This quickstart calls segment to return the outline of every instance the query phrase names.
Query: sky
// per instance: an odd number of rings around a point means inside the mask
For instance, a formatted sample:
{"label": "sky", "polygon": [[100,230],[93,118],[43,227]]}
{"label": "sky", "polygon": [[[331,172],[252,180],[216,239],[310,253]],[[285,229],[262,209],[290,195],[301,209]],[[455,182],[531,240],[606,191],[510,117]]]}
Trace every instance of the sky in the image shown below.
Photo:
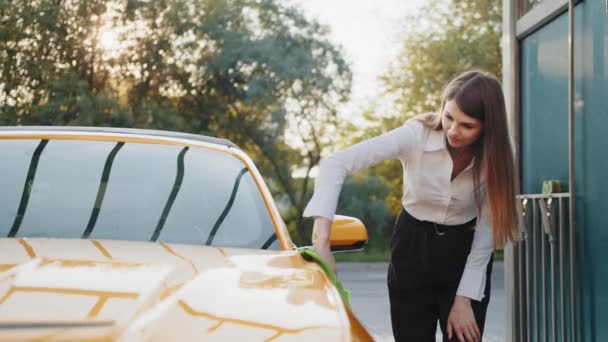
{"label": "sky", "polygon": [[[368,103],[377,99],[381,91],[381,84],[377,79],[396,58],[400,50],[402,39],[405,34],[403,22],[405,16],[420,6],[423,1],[417,0],[282,0],[288,4],[294,4],[302,8],[307,16],[315,19],[330,28],[330,40],[342,47],[347,61],[350,62],[353,78],[351,98],[347,104],[338,108],[339,114],[342,118],[356,122]],[[390,110],[390,106],[385,106],[378,102],[378,108]],[[381,113],[387,115],[391,113]]]}

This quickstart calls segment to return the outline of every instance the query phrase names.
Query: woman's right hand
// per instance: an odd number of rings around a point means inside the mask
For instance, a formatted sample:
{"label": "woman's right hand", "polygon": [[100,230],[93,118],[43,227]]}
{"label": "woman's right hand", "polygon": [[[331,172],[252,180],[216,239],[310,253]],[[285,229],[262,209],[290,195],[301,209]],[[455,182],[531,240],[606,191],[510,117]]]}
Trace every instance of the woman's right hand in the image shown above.
{"label": "woman's right hand", "polygon": [[327,263],[329,265],[333,272],[337,274],[336,267],[336,262],[334,257],[329,246],[324,246],[314,245],[316,252],[323,257],[323,258]]}
{"label": "woman's right hand", "polygon": [[331,227],[331,220],[323,217],[317,217],[314,222],[312,237],[313,245],[317,253],[323,257],[333,271],[336,274],[336,264],[335,259],[331,251],[330,237]]}

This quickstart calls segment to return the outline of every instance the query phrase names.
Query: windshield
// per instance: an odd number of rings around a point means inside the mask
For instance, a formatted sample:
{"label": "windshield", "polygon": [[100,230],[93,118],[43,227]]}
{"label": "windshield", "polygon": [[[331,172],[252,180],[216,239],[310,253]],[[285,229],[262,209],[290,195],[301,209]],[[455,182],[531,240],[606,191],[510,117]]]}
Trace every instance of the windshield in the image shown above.
{"label": "windshield", "polygon": [[0,180],[0,234],[9,237],[38,237],[134,240],[250,248],[280,249],[269,213],[254,180],[243,162],[229,154],[202,148],[155,144],[105,141],[8,139],[0,141],[0,159],[3,165]]}

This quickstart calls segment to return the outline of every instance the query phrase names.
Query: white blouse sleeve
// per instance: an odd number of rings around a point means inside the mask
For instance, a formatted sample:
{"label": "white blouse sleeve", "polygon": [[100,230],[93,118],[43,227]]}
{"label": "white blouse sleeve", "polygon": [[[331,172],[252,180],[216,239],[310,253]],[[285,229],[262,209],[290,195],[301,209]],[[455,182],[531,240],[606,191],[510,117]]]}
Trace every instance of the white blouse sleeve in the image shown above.
{"label": "white blouse sleeve", "polygon": [[491,225],[489,221],[489,216],[487,202],[482,194],[482,200],[481,217],[477,224],[475,231],[471,249],[457,290],[457,295],[463,296],[478,301],[483,300],[486,281],[486,269],[493,250],[493,233]]}
{"label": "white blouse sleeve", "polygon": [[303,217],[323,217],[333,220],[342,186],[346,175],[396,157],[406,157],[413,151],[419,142],[423,127],[422,123],[412,118],[402,126],[381,135],[356,144],[337,152],[330,156],[321,160],[318,175],[315,180],[314,193],[303,213]]}

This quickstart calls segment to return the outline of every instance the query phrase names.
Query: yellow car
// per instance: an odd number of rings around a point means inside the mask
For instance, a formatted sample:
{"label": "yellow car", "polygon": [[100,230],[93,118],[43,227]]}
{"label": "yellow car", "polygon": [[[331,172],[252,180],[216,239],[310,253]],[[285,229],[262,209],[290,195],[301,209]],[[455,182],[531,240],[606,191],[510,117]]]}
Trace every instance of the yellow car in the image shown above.
{"label": "yellow car", "polygon": [[[305,260],[292,241],[268,189],[250,158],[234,144],[226,140],[174,132],[114,128],[2,127],[0,131],[0,282],[0,341],[35,340],[92,341],[368,341],[372,338],[352,313],[337,288],[319,265]],[[332,231],[332,247],[336,250],[360,249],[367,241],[367,231],[358,219],[337,216]]]}

